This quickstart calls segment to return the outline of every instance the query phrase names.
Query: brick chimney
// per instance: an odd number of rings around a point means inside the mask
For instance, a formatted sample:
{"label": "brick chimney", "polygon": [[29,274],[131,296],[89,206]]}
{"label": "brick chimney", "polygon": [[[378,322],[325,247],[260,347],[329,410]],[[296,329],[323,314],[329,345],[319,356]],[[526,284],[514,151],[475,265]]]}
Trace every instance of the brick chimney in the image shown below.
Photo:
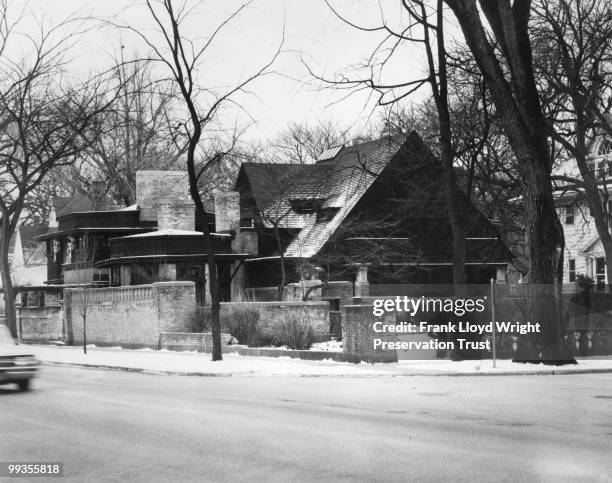
{"label": "brick chimney", "polygon": [[107,209],[105,197],[105,190],[106,184],[104,180],[96,179],[91,182],[90,197],[92,204],[92,209],[95,211],[102,211]]}
{"label": "brick chimney", "polygon": [[191,231],[195,231],[195,205],[191,199],[167,198],[162,198],[157,200],[157,229],[162,230],[173,229],[178,230]]}
{"label": "brick chimney", "polygon": [[240,210],[239,193],[236,191],[214,191],[215,218],[215,231],[218,233],[225,233],[234,232],[235,237],[232,243],[232,251],[239,252],[240,218]]}
{"label": "brick chimney", "polygon": [[136,201],[140,211],[140,221],[145,221],[152,222],[157,221],[158,210],[157,205],[159,200],[170,199],[187,199],[189,196],[189,185],[187,171],[168,171],[146,170],[139,170],[136,174]]}

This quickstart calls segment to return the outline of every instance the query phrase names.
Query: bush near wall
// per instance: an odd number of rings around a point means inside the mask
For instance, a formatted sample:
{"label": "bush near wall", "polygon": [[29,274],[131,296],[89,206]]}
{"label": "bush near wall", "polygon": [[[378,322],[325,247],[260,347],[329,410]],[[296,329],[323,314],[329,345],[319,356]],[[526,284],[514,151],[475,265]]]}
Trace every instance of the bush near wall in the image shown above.
{"label": "bush near wall", "polygon": [[329,304],[324,302],[232,302],[221,304],[221,320],[222,328],[238,339],[239,343],[255,347],[274,345],[280,345],[310,347],[313,341],[329,339]]}
{"label": "bush near wall", "polygon": [[223,314],[221,324],[224,329],[237,339],[239,344],[254,346],[264,345],[258,332],[258,326],[261,314],[257,308],[245,307],[236,307]]}
{"label": "bush near wall", "polygon": [[273,327],[274,337],[279,345],[284,345],[293,350],[309,350],[314,340],[314,331],[307,318],[299,316],[295,314],[288,314],[284,320],[280,320],[278,324]]}

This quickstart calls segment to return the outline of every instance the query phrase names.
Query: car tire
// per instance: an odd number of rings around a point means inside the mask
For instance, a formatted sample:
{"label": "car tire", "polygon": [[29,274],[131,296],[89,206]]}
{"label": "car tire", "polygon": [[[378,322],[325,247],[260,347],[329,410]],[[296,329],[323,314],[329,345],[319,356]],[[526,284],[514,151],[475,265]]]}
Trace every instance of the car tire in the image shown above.
{"label": "car tire", "polygon": [[25,379],[17,382],[17,385],[20,391],[29,391],[31,388],[31,380],[29,379]]}

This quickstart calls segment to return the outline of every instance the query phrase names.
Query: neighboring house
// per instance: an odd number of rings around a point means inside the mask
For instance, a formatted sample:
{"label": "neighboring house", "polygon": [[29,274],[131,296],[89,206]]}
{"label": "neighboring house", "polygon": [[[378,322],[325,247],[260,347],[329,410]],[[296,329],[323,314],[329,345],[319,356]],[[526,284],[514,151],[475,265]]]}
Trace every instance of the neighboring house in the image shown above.
{"label": "neighboring house", "polygon": [[[277,286],[281,279],[281,263],[285,266],[287,284],[324,273],[332,280],[347,280],[382,284],[393,283],[452,284],[452,236],[442,184],[442,167],[416,133],[412,133],[349,146],[342,146],[323,152],[315,164],[301,165],[265,163],[243,163],[234,188],[240,193],[240,228],[243,250],[252,254],[245,262],[245,286],[251,288]],[[469,283],[489,283],[490,279],[503,277],[512,257],[499,238],[496,230],[460,190],[456,196],[465,206],[467,245],[467,274]]]}
{"label": "neighboring house", "polygon": [[[585,275],[593,279],[599,289],[609,282],[606,275],[605,253],[587,204],[583,197],[581,187],[577,191],[570,181],[559,183],[555,193],[558,214],[564,231],[565,239],[564,266],[563,283],[574,283],[578,275]],[[588,163],[592,172],[596,174],[601,192],[612,194],[612,190],[608,186],[612,181],[612,141],[602,136],[597,136],[588,144]],[[561,176],[569,180],[574,179],[581,180],[576,161],[572,159],[555,169],[553,174]],[[608,203],[608,214],[612,215],[612,198]]]}
{"label": "neighboring house", "polygon": [[[108,209],[109,203],[94,205],[84,196],[55,203],[56,216],[51,218],[55,221],[46,233],[37,238],[45,244],[47,261],[47,284],[78,285],[87,284],[120,286],[148,284],[160,281],[186,280],[195,282],[199,299],[205,301],[207,263],[202,234],[195,222],[195,207],[189,196],[187,172],[182,171],[138,171],[136,178],[137,204],[123,209]],[[229,301],[231,265],[243,257],[232,252],[231,243],[233,236],[229,233],[216,233],[213,238],[221,283],[221,298]],[[214,215],[208,214],[211,231],[215,228]]]}
{"label": "neighboring house", "polygon": [[42,285],[46,280],[46,257],[44,247],[39,244],[35,238],[46,231],[46,227],[40,225],[26,226],[18,226],[9,244],[9,263],[11,271],[11,276],[14,286],[31,286]]}

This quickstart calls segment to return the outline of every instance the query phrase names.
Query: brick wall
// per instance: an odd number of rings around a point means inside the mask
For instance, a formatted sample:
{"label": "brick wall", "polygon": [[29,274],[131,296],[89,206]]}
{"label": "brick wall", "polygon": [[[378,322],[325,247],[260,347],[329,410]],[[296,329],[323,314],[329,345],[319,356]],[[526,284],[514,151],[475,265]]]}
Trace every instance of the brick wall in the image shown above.
{"label": "brick wall", "polygon": [[144,346],[159,348],[160,332],[186,332],[188,324],[188,315],[196,308],[195,295],[195,284],[191,282],[160,282],[150,285],[144,285],[97,289],[67,289],[68,294],[65,298],[65,312],[66,326],[69,340],[75,344],[83,343],[83,308],[87,307],[87,343],[106,345],[119,345],[127,347],[135,347]]}
{"label": "brick wall", "polygon": [[31,307],[17,307],[18,325],[20,329],[21,339],[25,341],[32,341],[41,342],[62,340],[64,337],[63,313],[61,305],[52,305],[54,306]]}
{"label": "brick wall", "polygon": [[340,299],[340,305],[348,305],[352,303],[353,297],[353,283],[349,281],[332,281],[322,287],[322,298],[336,298]]}
{"label": "brick wall", "polygon": [[374,317],[372,314],[372,306],[366,305],[347,305],[342,308],[342,328],[343,352],[348,355],[352,355],[364,361],[373,362],[397,362],[398,358],[397,350],[388,350],[374,349],[374,339],[381,339],[384,341],[396,341],[395,333],[378,333],[373,330],[373,322],[380,321],[384,324],[396,324],[396,318],[394,313],[389,313],[380,317]]}
{"label": "brick wall", "polygon": [[188,326],[187,322],[189,317],[196,308],[195,287],[195,282],[178,281],[176,282],[160,282],[152,284],[155,292],[156,298],[157,319],[160,332],[185,332]]}
{"label": "brick wall", "polygon": [[267,302],[278,301],[278,287],[257,287],[253,288],[246,288],[243,292],[245,297],[249,300]]}
{"label": "brick wall", "polygon": [[[160,335],[160,348],[175,351],[193,351],[211,353],[212,351],[212,333],[208,332],[202,333],[194,333],[162,332]],[[221,333],[221,340],[222,346],[227,346],[232,337],[229,333]]]}

